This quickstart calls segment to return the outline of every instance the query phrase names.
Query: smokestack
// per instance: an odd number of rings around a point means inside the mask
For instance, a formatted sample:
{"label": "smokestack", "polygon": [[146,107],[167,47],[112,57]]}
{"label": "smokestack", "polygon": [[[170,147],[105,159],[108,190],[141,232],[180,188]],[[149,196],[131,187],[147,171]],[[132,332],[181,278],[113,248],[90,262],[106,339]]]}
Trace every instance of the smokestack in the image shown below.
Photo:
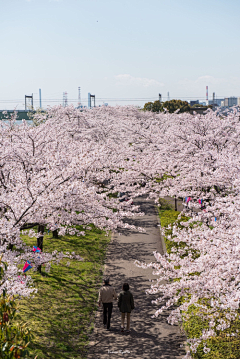
{"label": "smokestack", "polygon": [[208,86],[206,86],[206,105],[210,104],[208,102]]}

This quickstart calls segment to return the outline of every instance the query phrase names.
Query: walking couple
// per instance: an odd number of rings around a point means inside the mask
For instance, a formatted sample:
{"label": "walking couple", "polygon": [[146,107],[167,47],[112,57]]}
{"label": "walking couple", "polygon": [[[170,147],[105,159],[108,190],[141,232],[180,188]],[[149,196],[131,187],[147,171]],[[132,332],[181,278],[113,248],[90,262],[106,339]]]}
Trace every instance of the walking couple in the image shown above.
{"label": "walking couple", "polygon": [[118,306],[121,313],[121,331],[124,332],[125,326],[124,328],[125,316],[127,320],[127,326],[126,333],[130,333],[130,314],[134,307],[134,301],[132,293],[129,290],[129,283],[124,283],[122,287],[122,291],[117,298],[116,290],[111,286],[109,282],[109,278],[104,279],[104,284],[101,288],[99,292],[99,296],[98,301],[100,307],[102,302],[103,306],[103,322],[104,326],[106,326],[108,331],[110,328],[110,323],[113,305],[113,299],[118,300]]}

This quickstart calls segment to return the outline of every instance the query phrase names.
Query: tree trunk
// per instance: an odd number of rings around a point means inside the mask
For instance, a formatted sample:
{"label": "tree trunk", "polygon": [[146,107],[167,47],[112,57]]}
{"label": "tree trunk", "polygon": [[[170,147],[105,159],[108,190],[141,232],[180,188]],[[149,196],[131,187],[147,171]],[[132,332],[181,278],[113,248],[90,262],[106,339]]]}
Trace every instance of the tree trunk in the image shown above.
{"label": "tree trunk", "polygon": [[175,195],[175,211],[177,211],[177,197]]}
{"label": "tree trunk", "polygon": [[13,249],[13,244],[9,243],[7,249],[12,251]]}
{"label": "tree trunk", "polygon": [[[38,246],[41,250],[42,252],[43,250],[43,246],[44,230],[44,225],[38,225],[38,233],[39,233],[43,234],[41,235],[37,238],[37,248]],[[37,269],[40,274],[41,272],[41,265],[39,265]]]}
{"label": "tree trunk", "polygon": [[53,231],[52,232],[52,238],[54,238],[58,239],[59,238],[58,234],[58,230],[57,229]]}
{"label": "tree trunk", "polygon": [[[14,244],[10,243],[9,243],[7,247],[7,249],[13,251]],[[15,237],[12,238],[15,239]]]}

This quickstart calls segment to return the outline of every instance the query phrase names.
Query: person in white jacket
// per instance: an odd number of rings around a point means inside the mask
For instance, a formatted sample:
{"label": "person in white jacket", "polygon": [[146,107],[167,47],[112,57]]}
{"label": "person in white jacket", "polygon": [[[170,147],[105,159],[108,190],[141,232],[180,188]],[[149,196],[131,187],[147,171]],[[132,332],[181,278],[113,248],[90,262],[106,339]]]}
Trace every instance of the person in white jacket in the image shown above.
{"label": "person in white jacket", "polygon": [[101,288],[99,292],[98,303],[100,307],[102,302],[103,306],[103,322],[104,326],[107,326],[107,330],[111,329],[110,328],[110,323],[113,305],[113,301],[114,299],[116,300],[117,299],[117,295],[115,289],[111,286],[109,282],[109,278],[104,279],[104,284]]}

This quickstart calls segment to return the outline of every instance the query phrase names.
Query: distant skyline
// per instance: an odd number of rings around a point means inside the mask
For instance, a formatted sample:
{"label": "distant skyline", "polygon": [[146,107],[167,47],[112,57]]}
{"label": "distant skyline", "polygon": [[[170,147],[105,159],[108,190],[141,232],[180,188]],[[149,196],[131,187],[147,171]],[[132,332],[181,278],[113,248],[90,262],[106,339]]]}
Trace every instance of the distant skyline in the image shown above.
{"label": "distant skyline", "polygon": [[42,92],[42,107],[62,103],[63,92],[68,92],[68,102],[77,105],[78,87],[80,86],[83,105],[87,105],[87,92],[96,95],[96,104],[122,105],[131,104],[142,106],[145,102],[157,100],[160,92],[164,101],[169,91],[170,98],[205,101],[206,84],[208,88],[210,101],[214,91],[216,98],[235,96],[240,97],[240,46],[239,42],[240,28],[239,22],[240,4],[239,0],[155,0],[6,0],[0,0],[1,23],[0,28],[1,49],[0,86],[0,109],[24,109],[24,96],[34,94],[34,106],[39,107],[39,87]]}

